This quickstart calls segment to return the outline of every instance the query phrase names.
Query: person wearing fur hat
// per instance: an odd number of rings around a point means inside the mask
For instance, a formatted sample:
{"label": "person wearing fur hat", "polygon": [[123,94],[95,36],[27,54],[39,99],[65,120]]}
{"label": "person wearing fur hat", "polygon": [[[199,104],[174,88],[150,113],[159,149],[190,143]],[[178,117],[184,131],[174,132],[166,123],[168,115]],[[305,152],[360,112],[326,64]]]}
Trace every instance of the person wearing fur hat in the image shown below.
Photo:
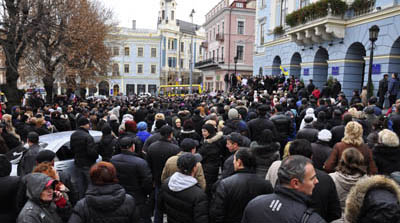
{"label": "person wearing fur hat", "polygon": [[400,158],[399,139],[395,132],[385,129],[378,133],[378,144],[374,147],[373,152],[373,156],[376,164],[378,168],[378,173],[380,174],[389,175],[393,172],[400,171]]}
{"label": "person wearing fur hat", "polygon": [[323,166],[325,162],[329,156],[332,150],[332,149],[329,145],[329,143],[332,137],[332,135],[330,131],[326,129],[322,129],[318,134],[318,140],[314,143],[311,144],[313,152],[312,160],[315,168],[320,169],[318,170],[323,170]]}
{"label": "person wearing fur hat", "polygon": [[394,223],[399,222],[400,216],[400,189],[398,184],[393,180],[381,175],[376,175],[360,180],[351,190],[347,197],[345,212],[345,222],[352,223],[369,223],[373,222],[386,223]]}
{"label": "person wearing fur hat", "polygon": [[364,162],[367,167],[367,174],[377,174],[378,170],[374,161],[372,153],[367,144],[364,143],[363,136],[363,127],[358,122],[352,121],[346,124],[345,130],[345,134],[342,140],[334,146],[333,150],[326,162],[325,161],[324,169],[329,173],[333,172],[335,168],[338,164],[343,152],[348,148],[353,147],[362,153],[364,157]]}
{"label": "person wearing fur hat", "polygon": [[204,124],[202,130],[203,140],[199,152],[203,158],[202,163],[205,177],[206,181],[206,192],[211,199],[211,191],[213,184],[217,181],[219,169],[221,161],[220,159],[221,153],[224,147],[225,147],[223,133],[219,131],[217,134],[215,127],[210,124]]}
{"label": "person wearing fur hat", "polygon": [[353,186],[361,179],[366,178],[366,168],[364,164],[364,158],[362,154],[358,150],[354,148],[349,148],[344,151],[338,166],[336,172],[329,174],[333,180],[335,184],[342,211],[342,218],[333,222],[337,223],[344,221],[344,216],[345,204],[347,196]]}

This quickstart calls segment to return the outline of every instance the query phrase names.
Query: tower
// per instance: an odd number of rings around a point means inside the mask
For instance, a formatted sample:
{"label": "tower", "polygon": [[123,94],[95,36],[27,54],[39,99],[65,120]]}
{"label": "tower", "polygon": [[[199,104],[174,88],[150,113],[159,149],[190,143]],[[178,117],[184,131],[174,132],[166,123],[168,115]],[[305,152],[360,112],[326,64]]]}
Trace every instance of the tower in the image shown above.
{"label": "tower", "polygon": [[176,8],[177,4],[175,0],[160,0],[160,8],[158,20],[158,25],[160,25],[171,24],[176,23]]}

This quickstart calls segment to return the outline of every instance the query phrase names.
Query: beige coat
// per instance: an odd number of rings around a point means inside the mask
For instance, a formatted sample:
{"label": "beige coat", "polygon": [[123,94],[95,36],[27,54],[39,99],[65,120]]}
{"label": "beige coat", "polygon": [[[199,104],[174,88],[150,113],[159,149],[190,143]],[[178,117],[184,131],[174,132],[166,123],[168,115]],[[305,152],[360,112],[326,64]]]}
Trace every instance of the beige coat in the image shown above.
{"label": "beige coat", "polygon": [[[166,179],[173,175],[176,172],[178,172],[177,161],[179,157],[179,156],[183,154],[183,152],[181,152],[176,155],[169,158],[166,163],[162,172],[161,179],[162,182],[164,183]],[[198,167],[197,171],[194,177],[195,178],[196,178],[200,186],[204,191],[206,187],[206,183],[204,174],[203,169],[201,163],[197,163]]]}

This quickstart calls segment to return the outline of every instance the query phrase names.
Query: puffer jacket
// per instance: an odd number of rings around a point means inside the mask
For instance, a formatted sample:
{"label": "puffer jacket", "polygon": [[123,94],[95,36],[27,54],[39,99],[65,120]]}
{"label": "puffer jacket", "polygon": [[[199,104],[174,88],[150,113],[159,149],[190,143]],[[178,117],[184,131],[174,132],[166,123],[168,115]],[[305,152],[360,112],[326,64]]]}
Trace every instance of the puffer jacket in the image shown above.
{"label": "puffer jacket", "polygon": [[271,183],[264,179],[256,177],[255,173],[247,169],[243,169],[237,171],[231,176],[222,180],[218,185],[213,201],[210,208],[210,215],[214,222],[219,223],[225,222],[228,223],[237,223],[241,222],[243,212],[248,202],[259,195],[272,193],[273,189]]}
{"label": "puffer jacket", "polygon": [[212,185],[218,180],[218,175],[220,164],[220,159],[221,153],[223,149],[223,142],[224,138],[222,132],[218,132],[215,136],[209,136],[207,139],[203,140],[203,143],[198,152],[202,155],[202,161],[201,161],[203,168],[206,181],[206,189],[209,195]]}
{"label": "puffer jacket", "polygon": [[26,193],[28,197],[28,202],[24,206],[19,215],[17,222],[20,223],[62,223],[63,221],[57,213],[57,208],[54,202],[46,203],[41,202],[40,197],[41,194],[45,188],[47,183],[53,179],[46,175],[39,173],[33,173],[26,176],[27,182],[27,188]]}
{"label": "puffer jacket", "polygon": [[118,184],[110,184],[101,186],[94,185],[90,185],[86,193],[85,197],[78,202],[75,207],[72,215],[68,222],[71,223],[126,223],[136,222],[138,216],[135,215],[136,207],[135,199],[125,192],[124,188]]}
{"label": "puffer jacket", "polygon": [[354,175],[349,175],[339,172],[333,172],[335,173],[330,173],[329,175],[333,180],[335,184],[339,200],[340,200],[340,204],[342,211],[342,218],[335,222],[343,222],[344,220],[344,216],[345,204],[347,197],[348,194],[353,186],[361,179],[365,178],[367,176],[358,174]]}
{"label": "puffer jacket", "polygon": [[71,135],[70,140],[70,147],[72,152],[74,153],[75,163],[78,167],[89,167],[93,165],[96,161],[98,157],[98,154],[96,150],[94,141],[93,137],[89,134],[89,131],[85,129],[80,127]]}
{"label": "puffer jacket", "polygon": [[252,120],[248,122],[249,136],[251,137],[249,137],[251,141],[255,141],[259,140],[260,135],[263,130],[266,129],[270,129],[275,137],[277,135],[277,131],[275,126],[273,122],[267,118],[265,117],[259,117],[257,118]]}
{"label": "puffer jacket", "polygon": [[277,130],[276,140],[277,139],[279,141],[287,139],[292,133],[294,129],[293,128],[292,122],[289,116],[284,115],[286,114],[280,113],[276,113],[278,114],[273,115],[270,119],[274,124]]}
{"label": "puffer jacket", "polygon": [[207,196],[198,184],[196,179],[194,177],[182,174],[183,173],[176,172],[162,184],[159,202],[159,207],[167,214],[167,218],[169,223],[185,223],[189,222],[194,223],[207,223],[209,219],[208,216],[208,198]]}
{"label": "puffer jacket", "polygon": [[257,167],[256,168],[256,174],[264,180],[269,168],[274,161],[279,160],[280,154],[279,156],[279,151],[280,147],[279,143],[272,143],[267,145],[263,145],[259,144],[255,141],[253,141],[250,145],[250,150],[252,151],[256,158]]}
{"label": "puffer jacket", "polygon": [[309,141],[311,143],[316,142],[318,138],[318,133],[320,132],[309,124],[305,124],[305,126],[301,129],[298,132],[296,137],[298,138],[296,139],[305,139]]}
{"label": "puffer jacket", "polygon": [[398,184],[393,180],[381,175],[375,175],[361,180],[353,187],[348,195],[346,202],[345,215],[345,221],[349,223],[369,223],[373,222],[386,223],[396,223],[400,222],[400,189]]}
{"label": "puffer jacket", "polygon": [[390,175],[391,173],[396,171],[400,171],[400,148],[398,147],[389,147],[381,144],[377,144],[373,150],[373,157],[375,162],[378,169],[378,174]]}
{"label": "puffer jacket", "polygon": [[[283,187],[279,185],[275,188],[275,193],[266,195],[261,195],[250,201],[246,207],[243,214],[242,223],[278,222],[296,223],[300,222],[306,211],[309,207],[309,197],[302,193],[294,190]],[[319,216],[316,212],[312,212],[308,220],[308,223],[322,223],[327,222]]]}

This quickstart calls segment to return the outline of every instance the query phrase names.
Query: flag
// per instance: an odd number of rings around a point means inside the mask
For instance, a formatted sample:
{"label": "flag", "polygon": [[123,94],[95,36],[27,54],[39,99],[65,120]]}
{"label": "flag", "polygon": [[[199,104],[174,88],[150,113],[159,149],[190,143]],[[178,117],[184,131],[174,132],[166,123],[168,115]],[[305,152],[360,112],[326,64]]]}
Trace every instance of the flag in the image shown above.
{"label": "flag", "polygon": [[280,67],[280,68],[282,72],[285,76],[289,76],[288,70],[287,72],[286,69],[281,66]]}

